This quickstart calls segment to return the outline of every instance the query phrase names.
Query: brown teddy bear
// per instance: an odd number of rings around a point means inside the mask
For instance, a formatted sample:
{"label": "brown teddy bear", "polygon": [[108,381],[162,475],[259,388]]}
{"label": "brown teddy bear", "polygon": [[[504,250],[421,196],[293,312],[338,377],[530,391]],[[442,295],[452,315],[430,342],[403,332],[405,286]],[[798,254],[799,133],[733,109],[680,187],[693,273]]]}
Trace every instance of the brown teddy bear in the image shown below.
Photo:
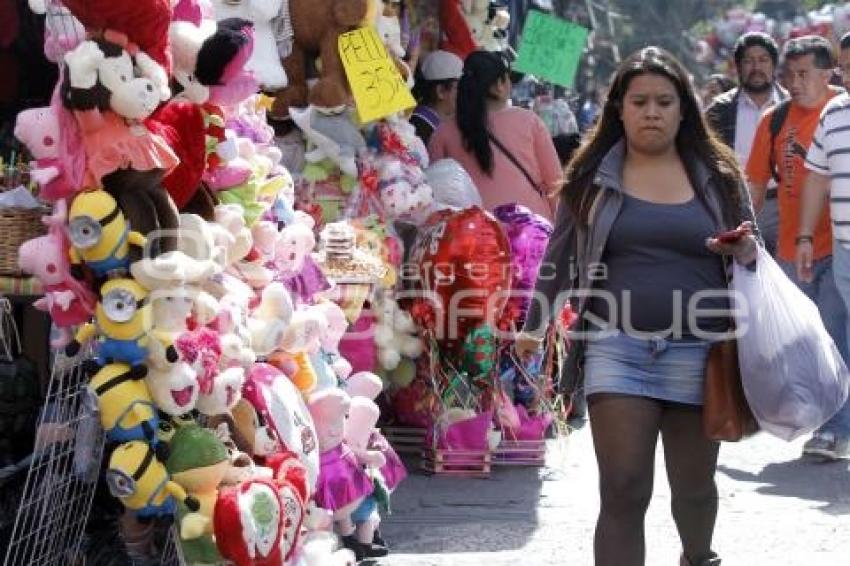
{"label": "brown teddy bear", "polygon": [[[273,112],[275,116],[282,117],[286,115],[289,107],[304,107],[309,103],[320,107],[331,108],[345,104],[349,98],[349,86],[338,51],[338,36],[359,26],[366,17],[370,0],[290,0],[290,14],[294,36],[291,54],[282,61],[290,84],[277,96]],[[321,57],[321,69],[319,81],[308,92],[307,83],[307,62],[316,57]]]}

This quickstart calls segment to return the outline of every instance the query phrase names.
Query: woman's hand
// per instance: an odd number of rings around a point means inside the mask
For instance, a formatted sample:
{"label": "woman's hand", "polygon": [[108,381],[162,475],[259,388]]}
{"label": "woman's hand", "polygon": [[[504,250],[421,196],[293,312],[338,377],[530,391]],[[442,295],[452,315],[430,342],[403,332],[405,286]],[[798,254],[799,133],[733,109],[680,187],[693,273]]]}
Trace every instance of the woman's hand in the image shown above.
{"label": "woman's hand", "polygon": [[514,349],[517,355],[521,360],[539,351],[542,347],[543,339],[521,331],[520,333],[516,335],[514,342]]}
{"label": "woman's hand", "polygon": [[737,230],[745,234],[738,240],[731,243],[725,243],[721,241],[716,237],[707,238],[706,245],[713,252],[724,255],[732,255],[739,264],[744,265],[749,265],[757,258],[758,252],[758,245],[756,240],[752,233],[752,223],[748,221],[741,223]]}

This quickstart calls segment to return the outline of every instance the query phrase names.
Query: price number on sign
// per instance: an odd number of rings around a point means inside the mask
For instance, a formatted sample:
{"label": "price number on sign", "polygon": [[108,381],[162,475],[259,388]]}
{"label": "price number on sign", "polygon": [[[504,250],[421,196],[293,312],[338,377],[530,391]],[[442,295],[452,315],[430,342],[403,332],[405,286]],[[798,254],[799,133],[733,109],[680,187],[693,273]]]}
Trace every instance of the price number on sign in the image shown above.
{"label": "price number on sign", "polygon": [[371,28],[363,28],[340,35],[338,46],[340,55],[355,101],[360,121],[364,123],[376,120],[414,106],[415,102],[407,86],[376,31]]}

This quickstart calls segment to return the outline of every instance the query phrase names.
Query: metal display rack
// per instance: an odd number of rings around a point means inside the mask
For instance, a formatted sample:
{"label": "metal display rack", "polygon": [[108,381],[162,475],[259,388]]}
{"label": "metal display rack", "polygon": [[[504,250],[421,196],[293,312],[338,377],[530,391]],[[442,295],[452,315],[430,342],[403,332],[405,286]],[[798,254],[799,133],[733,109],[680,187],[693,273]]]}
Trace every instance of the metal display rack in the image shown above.
{"label": "metal display rack", "polygon": [[89,410],[85,402],[86,377],[82,368],[82,361],[90,354],[86,352],[79,358],[69,359],[60,354],[55,359],[48,391],[38,422],[38,433],[35,450],[30,457],[30,465],[8,548],[5,553],[4,566],[34,566],[78,563],[83,534],[94,494],[104,443],[104,435],[96,415]]}

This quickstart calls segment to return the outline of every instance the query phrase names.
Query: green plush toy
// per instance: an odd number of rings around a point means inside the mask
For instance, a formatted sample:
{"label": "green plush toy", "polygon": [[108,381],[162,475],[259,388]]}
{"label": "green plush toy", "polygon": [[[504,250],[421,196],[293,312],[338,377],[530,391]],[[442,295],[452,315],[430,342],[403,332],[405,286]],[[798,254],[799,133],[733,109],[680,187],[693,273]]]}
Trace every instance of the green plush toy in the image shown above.
{"label": "green plush toy", "polygon": [[[187,564],[218,564],[222,560],[212,536],[213,532],[212,517],[218,495],[218,487],[231,465],[226,447],[210,430],[191,424],[176,429],[170,443],[170,455],[166,463],[166,467],[173,480],[199,501],[200,505],[199,513],[208,520],[202,526],[195,522],[190,529],[184,524],[181,530],[181,544]],[[180,521],[189,510],[181,505],[178,510]]]}

